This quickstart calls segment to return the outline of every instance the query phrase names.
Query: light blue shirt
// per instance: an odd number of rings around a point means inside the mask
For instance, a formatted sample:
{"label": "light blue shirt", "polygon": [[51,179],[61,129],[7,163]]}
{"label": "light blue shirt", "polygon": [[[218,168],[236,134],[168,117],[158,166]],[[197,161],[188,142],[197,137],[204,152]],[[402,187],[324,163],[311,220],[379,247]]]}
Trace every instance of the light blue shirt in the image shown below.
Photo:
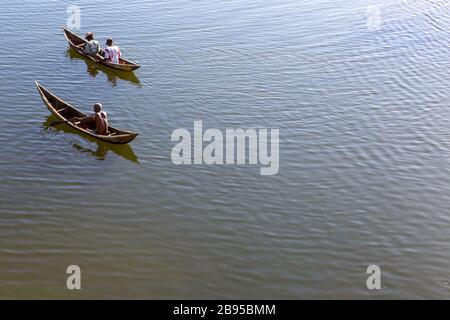
{"label": "light blue shirt", "polygon": [[100,52],[100,46],[98,41],[96,40],[90,40],[85,44],[84,51],[88,54],[94,56],[98,53]]}

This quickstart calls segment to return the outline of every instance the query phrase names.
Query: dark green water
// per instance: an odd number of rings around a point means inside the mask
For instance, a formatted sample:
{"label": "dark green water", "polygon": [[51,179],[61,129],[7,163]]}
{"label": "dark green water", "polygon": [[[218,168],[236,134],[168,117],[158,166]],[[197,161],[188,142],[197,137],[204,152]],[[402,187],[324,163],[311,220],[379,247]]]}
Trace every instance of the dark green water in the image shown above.
{"label": "dark green water", "polygon": [[[449,69],[450,9],[448,1],[277,1],[273,0],[191,1],[77,1],[81,9],[81,34],[93,30],[100,41],[113,36],[126,57],[143,65],[131,76],[92,65],[69,50],[60,28],[66,24],[68,1],[8,1],[0,3],[1,76],[0,88],[0,298],[408,298],[450,298],[450,148]],[[171,132],[177,128],[192,129],[194,120],[202,120],[205,128],[280,128],[280,170],[276,176],[261,176],[258,166],[176,166],[171,162]],[[89,111],[93,102],[102,101],[112,125],[141,133],[129,146],[112,146],[90,140],[62,126],[49,129],[50,117],[34,86],[35,79],[83,111]],[[382,267],[382,289],[376,292],[366,289],[366,267],[372,263]],[[75,263],[82,269],[82,291],[69,291],[66,287],[66,267]],[[378,25],[368,24],[370,5],[376,5],[381,14]]]}

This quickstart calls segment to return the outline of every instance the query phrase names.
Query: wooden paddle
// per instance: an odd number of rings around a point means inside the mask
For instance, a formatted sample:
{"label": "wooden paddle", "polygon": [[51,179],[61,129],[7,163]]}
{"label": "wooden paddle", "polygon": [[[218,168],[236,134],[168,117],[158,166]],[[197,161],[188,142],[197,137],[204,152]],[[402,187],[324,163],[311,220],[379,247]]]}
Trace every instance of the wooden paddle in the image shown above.
{"label": "wooden paddle", "polygon": [[[51,122],[49,126],[55,126],[61,124],[67,123],[71,121],[71,119],[67,120],[58,120],[52,122],[52,124]],[[76,122],[74,124],[76,125],[80,122]]]}
{"label": "wooden paddle", "polygon": [[82,47],[86,45],[86,42],[77,45],[73,44],[75,47],[81,51],[83,51],[79,53],[85,54],[94,59],[96,59],[100,61],[105,61],[106,59],[99,53],[98,53],[94,56],[92,56],[88,54],[84,53],[84,48]]}
{"label": "wooden paddle", "polygon": [[69,120],[57,120],[52,122],[51,122],[49,126],[54,126],[65,123],[69,122]]}

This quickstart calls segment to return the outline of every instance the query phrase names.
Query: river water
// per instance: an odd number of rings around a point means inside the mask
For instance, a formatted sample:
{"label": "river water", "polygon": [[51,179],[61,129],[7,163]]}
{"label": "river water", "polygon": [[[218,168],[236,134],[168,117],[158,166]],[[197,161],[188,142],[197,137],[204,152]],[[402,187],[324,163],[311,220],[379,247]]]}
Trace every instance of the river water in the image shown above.
{"label": "river water", "polygon": [[[0,298],[285,298],[363,298],[450,298],[450,115],[448,85],[450,81],[450,2],[442,1],[229,0],[91,1],[5,1],[0,3],[2,53],[0,87]],[[179,127],[192,131],[195,119],[203,121],[204,128],[280,128],[280,167],[277,175],[262,176],[258,165],[173,165],[171,133]],[[89,111],[94,102],[102,102],[113,126],[141,133],[129,146],[113,146],[88,139],[63,126],[48,128],[51,118],[34,86],[35,80],[83,111]],[[77,4],[81,10],[79,35],[93,30],[103,46],[106,37],[114,37],[125,57],[142,65],[131,76],[95,66],[69,50],[60,27],[67,25],[69,4]],[[66,267],[78,264],[82,275],[82,290],[66,289]],[[381,268],[381,290],[368,290],[366,268],[373,263]]]}

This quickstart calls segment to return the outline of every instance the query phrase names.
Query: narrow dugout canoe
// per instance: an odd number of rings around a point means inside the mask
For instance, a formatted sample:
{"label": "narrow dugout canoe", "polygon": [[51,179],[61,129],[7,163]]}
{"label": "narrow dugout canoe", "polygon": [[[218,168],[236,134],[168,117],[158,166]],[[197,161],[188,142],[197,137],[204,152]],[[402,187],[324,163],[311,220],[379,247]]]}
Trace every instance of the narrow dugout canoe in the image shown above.
{"label": "narrow dugout canoe", "polygon": [[[87,116],[49,91],[36,81],[35,81],[38,91],[40,94],[49,111],[59,119],[65,121],[74,117],[83,117]],[[83,127],[77,125],[71,122],[65,123],[76,130],[103,141],[115,144],[125,144],[130,142],[139,134],[137,133],[120,130],[110,126],[108,127],[109,135],[100,135],[95,133],[95,123],[89,123],[83,124]]]}
{"label": "narrow dugout canoe", "polygon": [[[126,59],[120,58],[119,60],[119,64],[110,63],[99,58],[95,58],[85,53],[82,48],[77,47],[77,45],[83,44],[87,42],[86,40],[67,29],[63,28],[64,33],[67,40],[71,48],[76,51],[83,56],[97,63],[119,70],[126,71],[133,71],[139,68],[141,66]],[[103,58],[104,54],[104,50],[101,49],[100,54]]]}

